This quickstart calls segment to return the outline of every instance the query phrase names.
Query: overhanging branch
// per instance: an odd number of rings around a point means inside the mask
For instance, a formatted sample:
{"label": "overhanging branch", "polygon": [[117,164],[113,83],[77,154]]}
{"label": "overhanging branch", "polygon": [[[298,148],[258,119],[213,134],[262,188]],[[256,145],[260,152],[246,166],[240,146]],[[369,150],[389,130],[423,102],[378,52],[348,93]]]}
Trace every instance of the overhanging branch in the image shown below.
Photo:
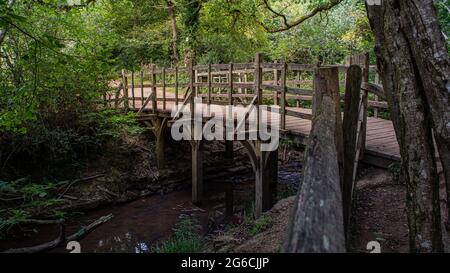
{"label": "overhanging branch", "polygon": [[272,8],[268,2],[268,0],[263,0],[265,7],[272,13],[277,16],[281,18],[283,22],[283,26],[279,28],[274,28],[266,26],[264,23],[260,22],[261,26],[269,33],[275,33],[285,31],[299,25],[305,21],[309,19],[322,12],[327,11],[340,4],[344,0],[331,0],[328,2],[323,3],[319,5],[311,11],[292,22],[289,22],[286,15],[279,12]]}

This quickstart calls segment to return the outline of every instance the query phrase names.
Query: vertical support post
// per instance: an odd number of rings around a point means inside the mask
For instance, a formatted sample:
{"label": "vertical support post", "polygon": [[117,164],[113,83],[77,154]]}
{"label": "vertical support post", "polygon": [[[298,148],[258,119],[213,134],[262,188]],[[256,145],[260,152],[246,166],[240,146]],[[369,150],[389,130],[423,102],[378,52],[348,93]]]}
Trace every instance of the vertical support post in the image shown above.
{"label": "vertical support post", "polygon": [[230,63],[229,65],[228,82],[229,83],[228,98],[229,102],[228,103],[229,105],[233,105],[233,63]]}
{"label": "vertical support post", "polygon": [[157,93],[156,80],[155,67],[156,66],[152,65],[150,76],[151,80],[152,98],[152,104],[153,112],[156,113],[157,111]]}
{"label": "vertical support post", "polygon": [[[275,69],[273,70],[274,76],[273,74],[274,80],[274,85],[277,86],[278,86],[279,79],[278,70],[279,69]],[[277,90],[275,93],[274,91],[273,97],[273,101],[274,105],[279,105],[278,92]]]}
{"label": "vertical support post", "polygon": [[234,152],[234,148],[233,141],[231,140],[225,140],[225,158],[231,161],[232,159],[233,161]]}
{"label": "vertical support post", "polygon": [[207,70],[208,76],[207,75],[208,83],[207,81],[208,86],[207,101],[208,107],[211,103],[211,99],[212,87],[212,77],[211,68],[211,64],[208,64],[208,72]]}
{"label": "vertical support post", "polygon": [[203,150],[201,141],[197,141],[191,140],[192,158],[192,200],[193,204],[197,205],[201,205],[203,201]]}
{"label": "vertical support post", "polygon": [[[378,71],[375,71],[375,79],[374,83],[376,84],[380,84],[380,80]],[[377,118],[378,118],[378,109],[376,106],[374,109],[374,117]],[[379,100],[378,96],[375,95],[374,98],[375,101],[378,101]]]}
{"label": "vertical support post", "polygon": [[261,65],[262,59],[263,57],[261,53],[257,53],[255,57],[254,79],[254,89],[257,96],[256,104],[257,114],[257,131],[259,136],[260,115],[260,111],[259,106],[262,105],[263,101],[263,95],[261,87],[262,83],[262,72]]}
{"label": "vertical support post", "polygon": [[165,163],[164,149],[165,145],[165,134],[167,126],[167,119],[165,118],[157,118],[155,122],[154,123],[154,133],[156,137],[156,149],[157,165],[159,169],[162,169]]}
{"label": "vertical support post", "polygon": [[192,95],[190,97],[190,101],[191,121],[191,138],[193,141],[194,137],[194,118],[195,110],[194,99],[196,95],[195,90],[194,84],[195,82],[195,73],[194,69],[193,60],[190,60],[188,66],[189,73],[188,71],[189,77],[189,87]]}
{"label": "vertical support post", "polygon": [[339,82],[339,72],[337,67],[328,67],[324,68],[316,68],[314,71],[314,86],[313,109],[313,116],[318,115],[317,111],[322,103],[323,95],[328,94],[334,101],[336,115],[336,119],[335,123],[336,125],[335,136],[335,141],[338,158],[339,165],[340,169],[340,173],[342,176],[343,149],[343,141],[342,120],[340,103]]}
{"label": "vertical support post", "polygon": [[166,81],[165,83],[166,79],[166,69],[164,66],[162,69],[162,89],[163,105],[163,110],[166,110]]}
{"label": "vertical support post", "polygon": [[179,91],[178,76],[179,78],[178,71],[178,66],[176,66],[175,69],[175,105],[177,105],[179,100]]}
{"label": "vertical support post", "polygon": [[269,210],[271,206],[271,196],[270,192],[271,178],[269,170],[266,168],[268,153],[267,151],[261,151],[261,141],[257,140],[255,146],[256,158],[255,183],[255,219],[260,218],[263,212]]}
{"label": "vertical support post", "polygon": [[[364,96],[363,101],[364,112],[363,113],[363,123],[361,129],[362,138],[361,139],[361,149],[360,156],[361,160],[364,156],[365,152],[366,141],[367,125],[367,120],[368,100],[368,96]],[[362,82],[364,83],[368,83],[369,79],[369,55],[370,54],[366,53],[359,56],[361,57],[360,62],[361,62],[362,74]]]}
{"label": "vertical support post", "polygon": [[132,87],[131,85],[132,91],[131,89],[132,97],[132,105],[134,110],[135,108],[135,74],[133,70],[131,73],[131,83]]}
{"label": "vertical support post", "polygon": [[128,111],[129,106],[128,95],[128,80],[126,75],[125,70],[122,70],[122,75],[123,89],[124,101],[124,105],[125,111]]}
{"label": "vertical support post", "polygon": [[281,78],[281,90],[280,105],[281,103],[280,112],[280,119],[281,117],[280,124],[280,128],[285,131],[286,127],[286,88],[287,70],[287,66],[285,62],[282,63]]}
{"label": "vertical support post", "polygon": [[355,179],[359,153],[358,152],[358,140],[359,142],[358,132],[361,128],[358,126],[360,115],[361,88],[362,72],[359,66],[353,65],[347,70],[346,79],[345,99],[344,110],[343,130],[345,133],[343,139],[344,154],[343,167],[342,192],[343,198],[343,206],[344,226],[347,236],[349,229],[348,231],[351,210],[353,197]]}
{"label": "vertical support post", "polygon": [[140,73],[140,77],[141,93],[141,106],[144,105],[145,100],[144,97],[144,71],[142,67]]}

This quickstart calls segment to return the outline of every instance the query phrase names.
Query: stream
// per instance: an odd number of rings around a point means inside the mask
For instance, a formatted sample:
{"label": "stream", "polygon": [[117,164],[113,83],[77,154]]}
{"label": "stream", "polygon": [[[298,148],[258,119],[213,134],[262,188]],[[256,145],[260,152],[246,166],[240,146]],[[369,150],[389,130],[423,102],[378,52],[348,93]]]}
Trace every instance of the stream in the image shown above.
{"label": "stream", "polygon": [[[220,181],[205,181],[205,199],[201,208],[191,204],[191,191],[187,189],[162,195],[155,195],[143,198],[124,204],[86,212],[80,216],[67,222],[66,234],[71,234],[79,229],[82,224],[86,224],[105,215],[113,214],[113,218],[92,231],[80,241],[81,252],[99,252],[145,253],[153,251],[154,247],[170,237],[173,233],[173,229],[184,217],[190,217],[195,220],[199,232],[202,236],[210,233],[218,216],[224,215],[225,207],[225,194],[217,185],[224,182],[233,182],[234,191],[241,191],[247,194],[247,198],[252,200],[254,177],[253,173],[247,173],[232,176]],[[0,250],[36,245],[55,239],[58,233],[58,226],[41,226],[37,228],[21,230],[20,236],[1,241]],[[278,177],[280,188],[289,188],[296,191],[301,178],[301,163],[296,160],[279,165]],[[51,252],[71,252],[64,247],[52,249]]]}

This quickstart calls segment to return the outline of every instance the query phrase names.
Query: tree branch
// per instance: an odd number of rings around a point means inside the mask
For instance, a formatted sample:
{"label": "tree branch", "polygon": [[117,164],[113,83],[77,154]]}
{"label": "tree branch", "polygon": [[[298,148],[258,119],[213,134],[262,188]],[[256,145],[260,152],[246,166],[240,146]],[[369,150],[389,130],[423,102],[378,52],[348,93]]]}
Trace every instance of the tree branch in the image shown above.
{"label": "tree branch", "polygon": [[267,26],[260,22],[260,24],[267,32],[272,33],[282,32],[290,29],[301,24],[302,23],[307,20],[322,12],[327,11],[340,4],[344,0],[330,0],[329,2],[323,3],[319,5],[311,11],[296,20],[292,22],[289,22],[286,15],[276,11],[269,5],[268,0],[263,0],[265,6],[269,11],[277,16],[282,18],[283,22],[283,26],[279,28],[272,28]]}

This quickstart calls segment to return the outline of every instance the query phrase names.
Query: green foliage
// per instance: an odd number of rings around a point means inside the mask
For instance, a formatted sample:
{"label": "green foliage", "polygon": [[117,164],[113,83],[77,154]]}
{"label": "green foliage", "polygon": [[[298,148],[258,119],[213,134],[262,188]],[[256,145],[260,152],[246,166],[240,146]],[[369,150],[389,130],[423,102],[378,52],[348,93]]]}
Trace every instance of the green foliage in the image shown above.
{"label": "green foliage", "polygon": [[[5,200],[13,201],[14,200],[21,201],[18,205],[0,209],[0,231],[7,231],[14,226],[30,218],[32,212],[36,213],[48,207],[62,202],[57,195],[57,190],[68,185],[69,181],[53,181],[49,180],[37,181],[30,180],[29,178],[21,178],[13,181],[0,181],[0,196],[6,196]],[[58,211],[54,211],[52,216],[58,219],[61,219],[65,217],[65,213]]]}
{"label": "green foliage", "polygon": [[450,36],[450,4],[448,0],[437,0],[436,3],[438,9],[440,24],[441,22],[442,31],[446,34],[447,38],[447,41]]}
{"label": "green foliage", "polygon": [[249,231],[250,236],[254,236],[266,230],[273,224],[273,220],[270,216],[264,215],[260,217],[260,218],[253,222],[253,223]]}
{"label": "green foliage", "polygon": [[187,218],[182,220],[174,230],[174,233],[172,237],[166,241],[165,241],[159,246],[154,247],[152,250],[158,253],[199,253],[204,252],[205,248],[205,242],[201,237],[196,231],[194,222],[191,218]]}

